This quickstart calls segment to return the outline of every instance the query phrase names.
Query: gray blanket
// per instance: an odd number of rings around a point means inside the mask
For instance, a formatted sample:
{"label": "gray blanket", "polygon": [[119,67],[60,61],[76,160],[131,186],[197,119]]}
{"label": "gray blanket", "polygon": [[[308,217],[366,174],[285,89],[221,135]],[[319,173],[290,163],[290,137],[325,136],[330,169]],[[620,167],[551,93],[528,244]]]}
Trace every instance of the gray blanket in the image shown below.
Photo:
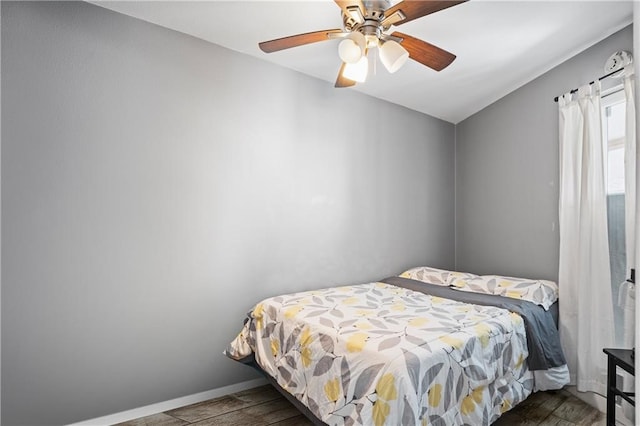
{"label": "gray blanket", "polygon": [[559,333],[551,313],[540,306],[528,301],[492,295],[460,291],[448,287],[430,284],[400,277],[390,277],[380,281],[389,284],[394,285],[423,293],[466,303],[503,308],[518,314],[523,318],[525,327],[529,354],[527,363],[530,370],[545,370],[567,364],[560,345]]}

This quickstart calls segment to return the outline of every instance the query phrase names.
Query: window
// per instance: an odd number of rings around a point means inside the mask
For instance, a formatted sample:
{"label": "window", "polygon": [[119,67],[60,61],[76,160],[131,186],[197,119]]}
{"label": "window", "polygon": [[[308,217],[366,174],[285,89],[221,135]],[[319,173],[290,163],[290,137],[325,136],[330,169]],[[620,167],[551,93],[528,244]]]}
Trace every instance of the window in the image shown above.
{"label": "window", "polygon": [[625,228],[625,205],[624,194],[625,190],[624,167],[625,152],[624,148],[625,132],[625,108],[624,92],[620,90],[602,98],[602,128],[605,147],[607,169],[606,174],[608,229],[610,252],[611,281],[614,311],[614,322],[616,330],[615,341],[618,345],[622,340],[622,328],[624,317],[624,313],[618,301],[620,286],[626,279],[630,273],[626,269]]}
{"label": "window", "polygon": [[625,103],[622,91],[618,91],[603,99],[603,139],[607,146],[607,194],[624,194],[624,147],[625,125]]}

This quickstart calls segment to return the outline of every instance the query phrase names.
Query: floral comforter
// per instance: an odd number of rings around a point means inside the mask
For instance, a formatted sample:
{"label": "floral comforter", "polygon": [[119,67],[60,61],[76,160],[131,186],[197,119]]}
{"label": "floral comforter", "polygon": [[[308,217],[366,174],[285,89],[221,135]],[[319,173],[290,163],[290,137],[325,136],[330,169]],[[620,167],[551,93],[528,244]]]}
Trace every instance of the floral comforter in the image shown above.
{"label": "floral comforter", "polygon": [[318,418],[330,425],[488,425],[504,412],[527,397],[533,391],[533,377],[526,364],[527,348],[523,318],[504,309],[467,304],[424,294],[383,283],[370,283],[280,296],[267,299],[255,306],[242,330],[225,352],[229,357],[239,360],[253,355],[261,368],[275,379],[280,386],[293,395]]}

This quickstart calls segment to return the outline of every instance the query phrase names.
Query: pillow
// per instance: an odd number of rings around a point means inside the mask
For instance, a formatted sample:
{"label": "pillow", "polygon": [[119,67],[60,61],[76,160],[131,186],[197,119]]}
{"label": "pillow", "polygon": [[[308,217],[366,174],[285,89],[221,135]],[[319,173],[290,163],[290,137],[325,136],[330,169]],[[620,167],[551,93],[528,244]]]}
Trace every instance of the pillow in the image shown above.
{"label": "pillow", "polygon": [[400,277],[418,280],[426,283],[444,286],[450,286],[454,282],[461,280],[469,279],[477,276],[473,274],[451,271],[428,267],[416,267],[402,273]]}
{"label": "pillow", "polygon": [[558,287],[555,282],[544,280],[534,280],[522,278],[507,277],[495,275],[486,275],[464,280],[457,280],[452,283],[453,287],[459,290],[480,293],[484,293],[525,300],[535,303],[542,306],[546,311],[558,298]]}

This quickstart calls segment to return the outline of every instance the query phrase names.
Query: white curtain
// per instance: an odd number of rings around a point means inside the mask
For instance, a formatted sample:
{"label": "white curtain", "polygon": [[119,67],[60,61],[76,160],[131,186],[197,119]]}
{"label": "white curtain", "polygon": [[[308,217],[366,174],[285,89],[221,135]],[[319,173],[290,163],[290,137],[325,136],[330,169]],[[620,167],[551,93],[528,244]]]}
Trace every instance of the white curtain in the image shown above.
{"label": "white curtain", "polygon": [[636,149],[635,92],[635,88],[633,66],[626,66],[623,81],[625,96],[625,154],[625,238],[627,265],[627,275],[631,268],[635,268],[635,223],[636,201]]}
{"label": "white curtain", "polygon": [[[635,82],[633,65],[628,65],[625,69],[623,80],[625,99],[625,144],[624,148],[625,154],[625,241],[626,259],[626,274],[629,274],[630,268],[636,268],[636,221],[637,177],[636,173],[637,165],[636,136]],[[627,348],[635,347],[635,331],[636,327],[635,314],[635,289],[635,285],[625,282],[621,289],[621,295],[626,297],[623,304],[624,326],[622,347]],[[624,380],[623,391],[634,392],[634,378],[627,373],[623,373]],[[625,416],[631,420],[635,420],[634,407],[624,401],[622,405]]]}
{"label": "white curtain", "polygon": [[604,152],[602,137],[600,97],[600,85],[597,83],[581,87],[576,95],[566,94],[559,98],[560,146],[560,181],[559,220],[560,238],[559,281],[560,337],[571,376],[571,381],[579,391],[590,391],[606,395],[607,362],[601,348],[612,347],[614,333],[607,221]]}
{"label": "white curtain", "polygon": [[[634,1],[633,10],[633,17],[634,21],[633,30],[633,53],[635,58],[634,63],[635,76],[634,81],[637,85],[640,85],[640,68],[638,60],[640,57],[640,3]],[[638,204],[636,204],[635,225],[635,229],[636,241],[640,241],[640,212],[638,208]],[[636,199],[640,199],[640,194],[637,193],[640,191],[640,185],[637,181],[640,174],[636,174],[636,190],[635,188]],[[636,415],[635,418],[640,420],[640,404],[636,404],[635,411]],[[636,374],[635,379],[636,389],[640,389],[640,374]],[[640,249],[635,254],[635,265],[640,264]],[[640,298],[636,297],[636,313],[640,313]],[[636,327],[636,342],[640,342],[640,327]],[[635,93],[635,102],[640,103],[640,100],[637,91]],[[638,168],[639,159],[636,151],[636,171]],[[640,117],[636,116],[637,121],[640,122]]]}
{"label": "white curtain", "polygon": [[[626,261],[626,271],[627,277],[631,269],[636,267],[636,180],[636,156],[635,101],[635,77],[632,66],[626,66],[623,81],[625,101],[625,140],[624,144],[625,160],[624,166],[625,178],[625,239]],[[623,340],[622,344],[624,348],[630,348],[635,346],[635,285],[625,282],[620,288],[624,318]]]}

